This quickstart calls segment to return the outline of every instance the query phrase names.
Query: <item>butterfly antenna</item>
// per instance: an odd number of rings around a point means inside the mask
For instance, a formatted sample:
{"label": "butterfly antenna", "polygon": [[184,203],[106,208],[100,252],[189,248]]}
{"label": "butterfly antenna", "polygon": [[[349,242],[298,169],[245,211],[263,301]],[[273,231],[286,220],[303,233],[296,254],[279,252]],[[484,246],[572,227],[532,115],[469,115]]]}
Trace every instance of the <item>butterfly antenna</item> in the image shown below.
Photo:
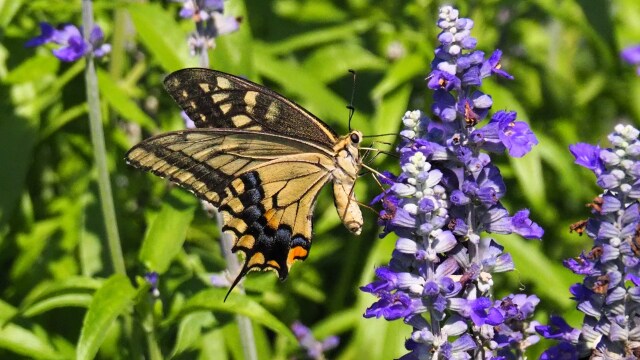
{"label": "butterfly antenna", "polygon": [[249,269],[249,268],[246,261],[244,265],[244,266],[231,285],[223,301],[225,303],[229,295],[232,291],[239,283],[246,274],[248,273]]}
{"label": "butterfly antenna", "polygon": [[396,136],[394,137],[403,136],[396,133],[386,133],[384,134],[368,135],[364,135],[361,137],[366,138],[371,138],[387,136]]}
{"label": "butterfly antenna", "polygon": [[347,109],[349,109],[349,113],[348,126],[349,132],[351,132],[351,121],[353,117],[355,112],[355,108],[353,104],[355,92],[356,77],[356,73],[354,69],[350,69],[347,71],[353,75],[353,82],[351,98],[349,105],[348,104]]}

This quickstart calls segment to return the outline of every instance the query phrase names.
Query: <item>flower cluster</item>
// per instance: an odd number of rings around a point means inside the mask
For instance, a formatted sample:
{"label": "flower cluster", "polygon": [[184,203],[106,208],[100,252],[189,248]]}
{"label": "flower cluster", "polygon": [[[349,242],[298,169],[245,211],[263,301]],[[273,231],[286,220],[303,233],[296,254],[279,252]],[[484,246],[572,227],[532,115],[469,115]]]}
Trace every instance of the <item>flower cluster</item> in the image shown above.
{"label": "flower cluster", "polygon": [[296,321],[290,326],[300,345],[305,351],[306,358],[317,360],[321,360],[325,359],[324,351],[325,352],[335,348],[339,345],[339,338],[336,336],[331,336],[321,341],[316,340],[311,331],[311,330],[300,322]]}
{"label": "flower cluster", "polygon": [[515,268],[511,258],[495,240],[480,235],[484,233],[518,234],[528,239],[540,238],[544,231],[529,219],[529,210],[521,210],[511,217],[500,201],[507,190],[498,168],[492,163],[488,152],[501,153],[505,151],[515,157],[524,156],[538,141],[526,123],[517,120],[514,112],[497,111],[482,127],[492,105],[492,98],[479,90],[483,78],[494,75],[512,79],[500,66],[501,51],[497,50],[487,58],[482,51],[475,50],[476,40],[470,35],[473,20],[458,17],[458,11],[447,5],[440,10],[438,26],[442,29],[431,72],[427,78],[427,87],[434,90],[431,119],[419,110],[407,112],[403,119],[402,141],[398,149],[402,172],[397,177],[389,173],[382,173],[382,181],[390,187],[376,198],[384,206],[378,222],[385,227],[382,236],[393,232],[399,237],[388,265],[376,269],[376,280],[360,289],[378,296],[378,301],[365,311],[364,317],[383,317],[388,320],[402,319],[414,329],[405,347],[411,352],[402,359],[466,359],[478,356],[489,358],[521,354],[527,346],[537,342],[538,338],[528,320],[539,300],[536,296],[510,295],[498,301],[491,300],[492,273],[509,271]]}
{"label": "flower cluster", "polygon": [[183,18],[192,19],[196,25],[196,31],[191,34],[188,41],[192,55],[199,54],[215,47],[215,40],[218,36],[233,32],[238,30],[240,22],[239,18],[224,15],[224,0],[173,0],[182,3],[182,7],[179,14]]}
{"label": "flower cluster", "polygon": [[25,46],[32,47],[43,45],[49,43],[54,43],[62,46],[53,50],[54,56],[63,61],[68,62],[73,62],[81,58],[87,54],[91,54],[99,58],[104,56],[110,52],[111,48],[110,44],[104,42],[104,35],[102,29],[96,25],[89,35],[89,42],[85,41],[81,32],[75,25],[69,24],[63,25],[57,28],[46,22],[39,23],[41,35],[28,40]]}
{"label": "flower cluster", "polygon": [[638,201],[640,195],[640,131],[631,126],[617,125],[608,138],[612,148],[603,149],[596,145],[581,143],[571,146],[570,150],[576,159],[576,163],[593,171],[597,178],[597,183],[604,191],[590,205],[592,217],[573,226],[573,230],[586,234],[595,242],[591,250],[564,262],[565,267],[584,277],[583,282],[573,285],[570,290],[578,310],[584,313],[582,329],[573,329],[560,317],[552,317],[550,325],[536,327],[537,331],[547,338],[559,340],[560,344],[546,351],[543,358],[550,359],[586,357],[612,359],[637,359],[640,355],[640,225]]}

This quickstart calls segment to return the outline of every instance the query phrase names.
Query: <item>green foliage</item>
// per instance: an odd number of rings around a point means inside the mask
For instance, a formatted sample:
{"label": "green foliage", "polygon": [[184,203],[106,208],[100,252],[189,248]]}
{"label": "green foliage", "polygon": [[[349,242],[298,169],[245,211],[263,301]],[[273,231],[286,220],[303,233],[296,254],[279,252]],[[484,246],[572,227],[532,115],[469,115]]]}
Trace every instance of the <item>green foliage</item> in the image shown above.
{"label": "green foliage", "polygon": [[[166,73],[198,64],[185,43],[194,22],[177,18],[177,2],[95,1],[95,16],[114,48],[110,57],[97,63],[109,169],[128,278],[113,273],[100,206],[85,98],[84,62],[60,63],[46,47],[24,49],[24,42],[38,34],[38,22],[81,23],[80,1],[0,1],[0,265],[0,358],[54,359],[116,358],[243,359],[236,315],[250,319],[260,359],[288,359],[296,353],[296,342],[288,326],[296,319],[312,327],[317,338],[339,334],[342,345],[329,354],[329,358],[378,360],[399,357],[410,329],[402,323],[362,318],[361,314],[375,299],[357,289],[372,279],[374,267],[388,261],[395,239],[377,239],[376,215],[365,211],[365,229],[359,238],[348,233],[339,222],[329,192],[322,191],[315,212],[314,248],[308,260],[294,266],[287,282],[278,282],[273,273],[251,273],[245,282],[246,295],[235,292],[223,303],[226,289],[211,288],[209,275],[226,270],[218,239],[218,228],[194,197],[153,176],[133,170],[123,162],[125,152],[144,137],[184,127],[178,109],[161,87]],[[494,108],[514,110],[531,125],[541,143],[526,158],[498,162],[508,181],[507,204],[511,210],[526,207],[547,232],[541,244],[508,237],[499,239],[513,255],[518,271],[495,280],[497,292],[533,292],[541,298],[539,321],[549,314],[571,312],[568,286],[577,280],[558,263],[589,245],[585,238],[567,233],[568,225],[589,215],[584,205],[598,193],[591,175],[573,164],[566,146],[579,141],[604,143],[604,137],[618,121],[637,122],[640,117],[640,79],[617,59],[620,48],[640,41],[640,6],[636,0],[592,1],[498,1],[458,2],[462,14],[477,21],[473,33],[483,51],[503,50],[505,67],[516,80],[487,82],[485,91],[493,96]],[[259,81],[296,101],[345,134],[352,83],[348,68],[358,71],[352,125],[366,134],[394,133],[406,109],[430,109],[430,95],[424,84],[436,43],[438,4],[430,1],[312,0],[231,0],[226,3],[226,14],[243,17],[240,31],[216,39],[217,48],[209,53],[211,67]],[[367,203],[380,189],[367,175],[358,181],[358,198]],[[160,273],[159,297],[154,297],[141,277],[149,270]],[[378,156],[372,167],[397,171],[393,156]],[[393,145],[377,143],[377,147],[391,151]]]}

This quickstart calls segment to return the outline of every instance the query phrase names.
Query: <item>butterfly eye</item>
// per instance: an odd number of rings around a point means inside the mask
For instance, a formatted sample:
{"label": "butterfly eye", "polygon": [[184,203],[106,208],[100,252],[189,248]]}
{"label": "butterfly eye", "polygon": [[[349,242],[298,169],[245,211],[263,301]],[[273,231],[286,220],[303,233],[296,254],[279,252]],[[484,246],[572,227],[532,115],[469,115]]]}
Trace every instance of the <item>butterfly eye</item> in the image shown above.
{"label": "butterfly eye", "polygon": [[350,138],[351,142],[355,144],[359,143],[361,139],[360,140],[360,136],[356,133],[351,133]]}

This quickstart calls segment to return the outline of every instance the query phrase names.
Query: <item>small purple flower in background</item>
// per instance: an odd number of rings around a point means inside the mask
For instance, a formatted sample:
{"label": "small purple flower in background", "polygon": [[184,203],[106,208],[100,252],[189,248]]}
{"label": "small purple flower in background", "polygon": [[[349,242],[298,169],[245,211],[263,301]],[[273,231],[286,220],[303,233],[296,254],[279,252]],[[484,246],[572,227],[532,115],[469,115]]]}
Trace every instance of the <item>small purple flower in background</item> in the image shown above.
{"label": "small purple flower in background", "polygon": [[622,50],[620,55],[623,60],[631,65],[636,66],[636,71],[639,76],[640,74],[640,45],[633,45],[635,46],[630,46]]}
{"label": "small purple flower in background", "polygon": [[160,294],[158,287],[159,281],[159,275],[157,272],[153,271],[149,272],[144,275],[145,280],[150,284],[151,288],[151,293],[152,293],[154,297],[158,297]]}
{"label": "small purple flower in background", "polygon": [[339,338],[336,336],[331,336],[321,341],[316,340],[311,332],[311,330],[300,322],[296,321],[290,326],[299,343],[306,353],[304,359],[322,360],[326,359],[324,354],[325,352],[335,348],[339,345]]}
{"label": "small purple flower in background", "polygon": [[102,29],[96,25],[89,35],[89,42],[85,41],[81,32],[75,25],[67,24],[61,26],[57,29],[50,24],[43,22],[40,23],[41,35],[33,38],[26,42],[25,46],[30,47],[40,46],[49,43],[54,43],[62,46],[53,50],[53,55],[65,62],[74,62],[89,53],[98,58],[102,57],[109,53],[111,49],[110,44],[104,43],[104,35]]}
{"label": "small purple flower in background", "polygon": [[640,357],[640,285],[638,281],[640,273],[640,213],[638,201],[640,195],[640,131],[629,125],[617,125],[608,137],[611,149],[582,143],[570,146],[570,150],[576,159],[576,163],[594,172],[597,178],[597,184],[604,190],[590,205],[592,217],[571,228],[581,233],[586,233],[594,242],[592,249],[576,258],[564,261],[564,265],[575,273],[584,277],[584,282],[572,285],[570,291],[577,304],[576,308],[584,314],[582,327],[578,329],[571,328],[560,316],[551,317],[549,325],[536,327],[536,331],[546,338],[561,341],[543,354],[542,359],[575,359],[582,358],[605,359],[636,359]]}
{"label": "small purple flower in background", "polygon": [[187,19],[192,19],[196,25],[196,31],[190,35],[188,42],[191,50],[192,55],[196,55],[215,47],[215,40],[218,36],[233,32],[238,30],[241,19],[234,17],[224,15],[224,0],[173,0],[182,3],[182,7],[179,13],[180,17]]}
{"label": "small purple flower in background", "polygon": [[383,236],[393,231],[398,237],[389,265],[376,269],[376,280],[360,289],[379,298],[364,312],[366,318],[402,319],[414,329],[405,345],[409,352],[401,359],[448,359],[497,358],[508,359],[522,357],[526,348],[538,341],[531,319],[539,298],[523,294],[511,295],[497,301],[492,300],[493,274],[514,270],[513,260],[494,239],[487,237],[483,233],[516,234],[528,239],[539,239],[543,234],[542,228],[530,219],[528,210],[520,210],[512,216],[500,202],[506,191],[506,186],[498,168],[492,162],[488,153],[507,153],[514,157],[523,157],[539,142],[527,124],[518,120],[515,112],[499,111],[488,117],[494,100],[479,89],[483,78],[494,75],[509,79],[514,78],[502,69],[500,62],[502,54],[498,49],[486,60],[483,52],[474,50],[477,42],[471,35],[473,20],[458,17],[458,10],[447,6],[441,8],[438,25],[443,30],[438,37],[441,45],[436,49],[431,72],[427,77],[427,87],[433,91],[432,119],[419,110],[407,111],[403,119],[404,128],[401,132],[400,156],[401,174],[397,176],[386,173],[381,180],[390,187],[374,200],[384,205],[378,222],[384,226]]}

